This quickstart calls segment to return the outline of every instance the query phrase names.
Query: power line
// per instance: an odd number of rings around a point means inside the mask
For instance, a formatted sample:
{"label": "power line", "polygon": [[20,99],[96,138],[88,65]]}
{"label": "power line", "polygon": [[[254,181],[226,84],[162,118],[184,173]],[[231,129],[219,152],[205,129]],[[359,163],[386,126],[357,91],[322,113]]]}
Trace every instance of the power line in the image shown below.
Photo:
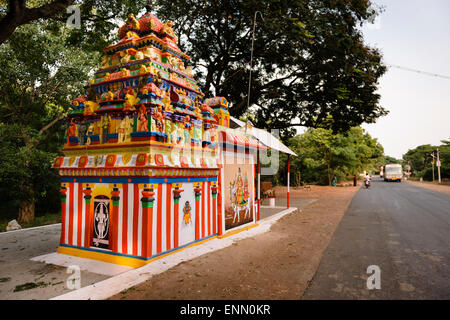
{"label": "power line", "polygon": [[391,64],[385,64],[388,66],[400,69],[406,71],[413,72],[425,75],[432,76],[440,78],[449,79],[450,81],[450,76],[442,75],[428,72],[410,68],[400,66]]}

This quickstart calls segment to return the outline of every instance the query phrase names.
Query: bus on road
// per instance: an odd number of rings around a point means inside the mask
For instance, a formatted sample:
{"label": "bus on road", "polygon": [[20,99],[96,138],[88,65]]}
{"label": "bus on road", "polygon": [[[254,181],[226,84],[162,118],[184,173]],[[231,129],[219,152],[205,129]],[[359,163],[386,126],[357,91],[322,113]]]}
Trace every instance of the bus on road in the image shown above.
{"label": "bus on road", "polygon": [[398,164],[386,164],[384,167],[383,173],[384,177],[384,181],[396,181],[401,182],[403,177],[403,174],[402,165]]}

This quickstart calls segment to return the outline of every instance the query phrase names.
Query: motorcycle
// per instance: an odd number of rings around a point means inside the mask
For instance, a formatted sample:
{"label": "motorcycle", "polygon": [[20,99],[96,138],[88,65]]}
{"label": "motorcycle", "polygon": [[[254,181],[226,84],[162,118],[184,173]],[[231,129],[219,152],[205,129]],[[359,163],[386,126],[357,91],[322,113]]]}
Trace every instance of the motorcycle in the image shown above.
{"label": "motorcycle", "polygon": [[365,180],[365,186],[367,190],[370,186],[370,180]]}

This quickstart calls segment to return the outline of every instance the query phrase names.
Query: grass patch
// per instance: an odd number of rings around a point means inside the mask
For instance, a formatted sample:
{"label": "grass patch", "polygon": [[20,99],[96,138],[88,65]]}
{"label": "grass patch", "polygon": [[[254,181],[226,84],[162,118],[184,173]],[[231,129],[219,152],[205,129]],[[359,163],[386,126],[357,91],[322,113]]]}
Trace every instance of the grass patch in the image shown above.
{"label": "grass patch", "polygon": [[132,291],[137,290],[133,287],[131,287],[125,290],[121,291],[121,294],[124,295],[129,292]]}
{"label": "grass patch", "polygon": [[[46,215],[35,217],[34,222],[21,224],[22,229],[23,228],[28,228],[46,225],[60,223],[61,221],[61,213],[47,213]],[[12,219],[3,218],[1,219],[0,220],[0,232],[5,232],[6,230],[7,225],[9,221],[14,220]]]}
{"label": "grass patch", "polygon": [[0,278],[0,283],[2,283],[10,281],[12,279],[9,277],[2,277],[4,278]]}
{"label": "grass patch", "polygon": [[18,292],[32,289],[40,287],[45,287],[49,285],[49,283],[43,282],[28,282],[26,283],[21,285],[17,285],[14,290],[14,292]]}

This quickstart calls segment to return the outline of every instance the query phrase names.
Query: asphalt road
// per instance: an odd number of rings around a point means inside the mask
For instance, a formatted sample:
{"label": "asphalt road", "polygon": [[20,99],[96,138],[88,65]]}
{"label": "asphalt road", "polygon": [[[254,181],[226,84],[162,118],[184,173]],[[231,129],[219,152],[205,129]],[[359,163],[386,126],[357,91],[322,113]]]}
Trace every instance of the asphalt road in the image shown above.
{"label": "asphalt road", "polygon": [[[450,196],[437,192],[417,187],[407,183],[385,182],[376,177],[368,191],[363,187],[357,192],[323,256],[317,271],[302,299],[450,299]],[[367,272],[367,268],[372,265],[378,266],[380,271],[380,289],[368,289],[367,283],[375,283],[373,279],[374,271]]]}

